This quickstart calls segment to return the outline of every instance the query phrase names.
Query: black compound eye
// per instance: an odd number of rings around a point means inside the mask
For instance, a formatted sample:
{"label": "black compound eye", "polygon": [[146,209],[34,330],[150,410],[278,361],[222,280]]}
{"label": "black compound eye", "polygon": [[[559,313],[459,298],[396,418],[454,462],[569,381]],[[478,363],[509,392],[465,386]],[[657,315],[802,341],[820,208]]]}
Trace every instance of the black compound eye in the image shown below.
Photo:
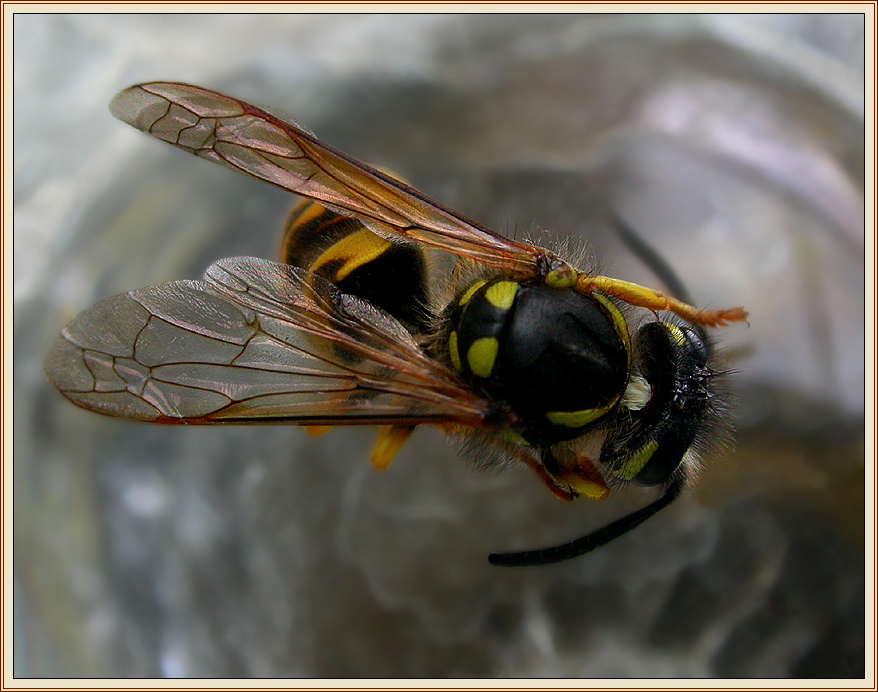
{"label": "black compound eye", "polygon": [[606,441],[601,453],[601,462],[609,466],[618,478],[649,486],[666,483],[677,469],[701,430],[710,398],[708,361],[709,349],[699,332],[689,327],[663,323],[650,323],[639,329],[635,341],[636,372],[651,385],[651,398],[641,410],[629,412],[617,431]]}

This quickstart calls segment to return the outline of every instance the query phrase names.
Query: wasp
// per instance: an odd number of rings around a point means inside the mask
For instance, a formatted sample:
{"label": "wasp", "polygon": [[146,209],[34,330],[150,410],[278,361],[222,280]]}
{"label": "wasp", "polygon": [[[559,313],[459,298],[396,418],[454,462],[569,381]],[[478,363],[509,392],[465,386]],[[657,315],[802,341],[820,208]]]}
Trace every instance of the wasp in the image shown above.
{"label": "wasp", "polygon": [[[558,498],[604,499],[613,487],[630,483],[664,488],[654,502],[586,536],[551,548],[491,554],[489,561],[504,566],[548,564],[582,555],[626,533],[677,499],[698,464],[694,450],[716,411],[716,374],[706,329],[746,320],[744,309],[702,310],[672,295],[617,279],[578,270],[550,250],[507,238],[430,199],[408,185],[325,144],[300,126],[242,101],[196,86],[160,82],[137,85],[116,95],[109,109],[120,120],[189,152],[304,197],[288,219],[280,262],[248,257],[225,258],[209,266],[202,281],[182,280],[130,291],[95,304],[65,326],[44,361],[48,379],[75,405],[106,415],[161,424],[296,424],[316,435],[338,425],[378,425],[371,465],[383,470],[417,427],[428,423],[456,436],[470,435],[502,456],[529,466]],[[427,253],[451,253],[455,265],[445,283],[429,281]],[[632,310],[652,318],[634,330]],[[660,321],[663,311],[677,316]]]}

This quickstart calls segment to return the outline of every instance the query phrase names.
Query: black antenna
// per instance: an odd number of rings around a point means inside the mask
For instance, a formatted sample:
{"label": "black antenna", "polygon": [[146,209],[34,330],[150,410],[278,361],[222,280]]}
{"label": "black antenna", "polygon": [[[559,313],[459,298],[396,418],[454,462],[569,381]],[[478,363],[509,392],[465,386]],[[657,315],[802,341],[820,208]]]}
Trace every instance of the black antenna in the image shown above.
{"label": "black antenna", "polygon": [[653,246],[649,244],[618,214],[614,214],[613,225],[619,237],[627,248],[664,283],[674,297],[686,303],[692,304],[692,299],[683,281],[668,262]]}
{"label": "black antenna", "polygon": [[[619,214],[613,213],[613,225],[619,238],[628,249],[649,269],[653,272],[669,291],[672,296],[690,305],[695,305],[686,285],[668,261],[653,246],[647,243]],[[703,327],[696,325],[692,325],[705,344],[710,348],[711,341]]]}
{"label": "black antenna", "polygon": [[677,499],[685,484],[685,474],[681,473],[674,477],[664,493],[659,499],[648,505],[585,536],[555,547],[517,552],[495,553],[490,554],[488,559],[491,564],[505,567],[538,566],[560,562],[584,555],[616,539],[635,528]]}

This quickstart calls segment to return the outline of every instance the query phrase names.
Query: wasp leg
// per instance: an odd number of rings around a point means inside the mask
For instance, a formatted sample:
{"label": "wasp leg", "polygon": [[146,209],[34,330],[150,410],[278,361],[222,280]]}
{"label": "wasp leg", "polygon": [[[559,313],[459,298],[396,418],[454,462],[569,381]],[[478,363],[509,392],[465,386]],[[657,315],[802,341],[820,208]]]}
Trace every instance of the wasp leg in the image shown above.
{"label": "wasp leg", "polygon": [[656,501],[592,533],[564,544],[548,548],[517,552],[497,553],[490,554],[488,559],[491,564],[508,567],[545,565],[563,561],[583,555],[614,540],[635,528],[676,500],[685,485],[685,475],[681,474],[673,479],[663,495]]}
{"label": "wasp leg", "polygon": [[684,283],[673,268],[659,252],[636,233],[632,227],[618,215],[614,215],[613,224],[620,239],[630,251],[648,267],[669,290],[670,294],[685,303],[691,304],[693,301]]}
{"label": "wasp leg", "polygon": [[594,463],[587,456],[581,455],[577,457],[575,465],[571,468],[563,468],[559,475],[562,480],[569,485],[571,489],[579,495],[595,501],[603,501],[609,494],[609,487]]}
{"label": "wasp leg", "polygon": [[373,448],[370,461],[373,468],[380,471],[385,471],[402,446],[410,437],[416,426],[388,425],[386,426],[379,426],[378,435]]}
{"label": "wasp leg", "polygon": [[336,426],[328,425],[308,425],[300,427],[309,435],[313,437],[319,437],[325,434],[334,428]]}
{"label": "wasp leg", "polygon": [[561,466],[551,449],[542,449],[539,459],[523,452],[518,454],[519,458],[538,474],[540,478],[553,493],[560,499],[570,501],[580,496],[584,496],[593,500],[603,500],[609,494],[609,489],[602,476],[590,459],[584,456],[578,457],[575,466],[571,468]]}
{"label": "wasp leg", "polygon": [[[639,235],[634,230],[627,222],[618,215],[614,215],[614,227],[620,239],[630,251],[650,269],[668,289],[672,296],[685,303],[692,304],[693,300],[684,282],[665,258]],[[706,348],[711,349],[711,343],[703,327],[699,325],[694,325],[700,337]]]}
{"label": "wasp leg", "polygon": [[696,308],[659,291],[628,282],[604,276],[593,276],[582,274],[578,279],[575,286],[576,291],[587,295],[597,290],[633,305],[655,311],[670,311],[693,324],[711,327],[723,326],[731,322],[746,321],[747,313],[740,307],[724,310],[704,310]]}
{"label": "wasp leg", "polygon": [[516,451],[512,453],[536,473],[554,495],[563,501],[572,501],[579,495],[573,488],[557,478],[552,472],[558,468],[557,461],[548,449],[542,451],[539,459],[523,451]]}

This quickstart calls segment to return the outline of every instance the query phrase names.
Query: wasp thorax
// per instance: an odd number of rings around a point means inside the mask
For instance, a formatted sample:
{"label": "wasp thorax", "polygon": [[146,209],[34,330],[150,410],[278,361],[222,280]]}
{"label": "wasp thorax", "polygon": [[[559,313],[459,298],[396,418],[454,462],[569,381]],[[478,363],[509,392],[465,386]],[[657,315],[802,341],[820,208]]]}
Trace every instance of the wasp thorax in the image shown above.
{"label": "wasp thorax", "polygon": [[520,432],[530,444],[543,445],[576,437],[616,406],[628,383],[629,360],[625,322],[611,303],[567,289],[552,288],[540,282],[519,283],[504,277],[473,283],[451,307],[451,327],[448,339],[449,355],[454,366],[467,381],[480,388],[493,399],[508,403],[523,422]]}

